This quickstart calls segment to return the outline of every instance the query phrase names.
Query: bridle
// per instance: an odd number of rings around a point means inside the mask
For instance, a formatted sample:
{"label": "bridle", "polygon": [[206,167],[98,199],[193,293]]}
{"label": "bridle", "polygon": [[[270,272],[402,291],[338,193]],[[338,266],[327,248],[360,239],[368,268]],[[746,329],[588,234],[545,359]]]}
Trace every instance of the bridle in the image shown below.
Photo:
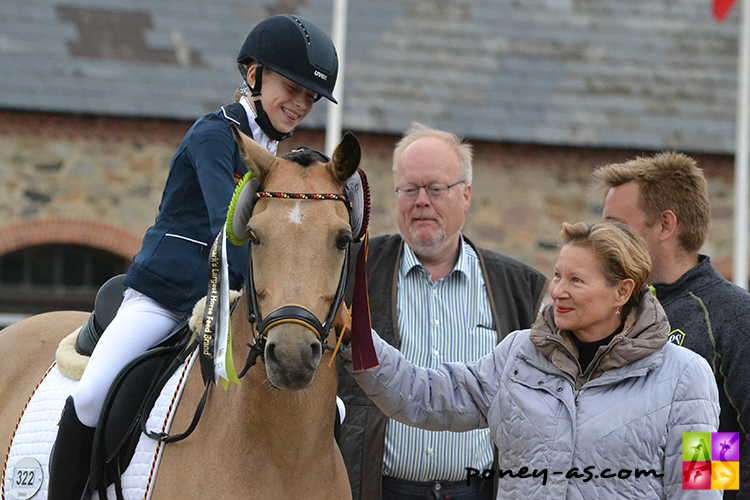
{"label": "bridle", "polygon": [[[326,319],[323,323],[308,309],[303,306],[295,304],[287,304],[276,309],[263,318],[260,314],[254,280],[252,257],[252,241],[248,245],[247,273],[245,285],[245,292],[249,301],[247,312],[248,322],[256,325],[256,333],[252,345],[248,343],[250,349],[245,366],[237,376],[241,378],[256,363],[258,356],[265,364],[264,353],[268,330],[283,323],[293,323],[302,325],[312,330],[316,335],[323,349],[332,349],[327,343],[327,336],[344,295],[347,280],[351,246],[351,241],[346,245],[344,261],[341,272],[336,294]],[[352,209],[352,204],[346,195],[331,193],[292,193],[261,191],[254,194],[255,201],[261,198],[325,200],[343,201],[349,214]]]}
{"label": "bridle", "polygon": [[[245,292],[249,298],[248,321],[256,325],[257,332],[252,345],[247,344],[250,349],[244,368],[236,375],[241,379],[259,358],[265,363],[264,352],[268,329],[283,323],[293,323],[300,324],[314,331],[323,349],[334,350],[327,343],[327,336],[345,292],[351,248],[351,240],[345,248],[345,257],[336,294],[326,319],[322,324],[310,310],[301,305],[289,304],[279,307],[263,319],[260,314],[254,283],[252,261],[252,243],[248,244],[247,278],[245,284]],[[177,442],[189,436],[197,425],[207,400],[208,391],[211,385],[210,381],[206,380],[203,395],[197,407],[192,421],[185,432],[171,436],[165,433],[156,433],[148,430],[145,425],[150,412],[143,412],[140,421],[141,431],[152,439],[168,443]],[[317,194],[313,193],[262,192],[255,192],[254,201],[262,198],[302,199],[342,201],[351,217],[352,203],[346,195],[330,193]],[[182,364],[198,345],[198,341],[190,343],[189,347],[181,352],[159,381],[159,388],[163,386],[176,368]],[[159,389],[152,393],[152,406],[156,398],[160,393]],[[235,302],[231,308],[232,312],[239,302]]]}
{"label": "bridle", "polygon": [[[204,313],[203,332],[181,352],[157,383],[162,387],[174,371],[201,345],[199,354],[205,387],[191,423],[184,433],[171,436],[164,433],[155,433],[145,429],[149,412],[143,412],[140,421],[142,431],[151,438],[167,443],[185,439],[196,427],[206,403],[210,386],[216,383],[213,346],[216,324],[221,323],[221,342],[227,342],[229,336],[222,315],[211,312],[229,306],[229,316],[239,302],[225,305],[227,280],[220,279],[228,270],[224,246],[227,240],[236,245],[242,245],[252,238],[247,225],[252,215],[255,202],[261,198],[331,200],[344,202],[349,216],[349,225],[352,233],[345,246],[337,243],[338,248],[345,248],[344,260],[336,293],[325,321],[321,322],[309,309],[297,304],[287,304],[273,311],[264,318],[260,314],[254,280],[252,257],[252,242],[248,243],[247,274],[244,287],[246,295],[248,322],[255,324],[256,333],[244,366],[233,381],[239,383],[237,379],[243,377],[259,358],[265,363],[264,354],[268,330],[285,322],[299,324],[314,331],[322,349],[334,349],[327,344],[328,334],[343,299],[347,282],[352,243],[364,239],[366,247],[370,202],[369,188],[364,172],[349,161],[333,167],[338,171],[354,166],[356,170],[344,183],[344,194],[328,193],[295,193],[258,191],[260,182],[249,171],[239,183],[228,208],[227,221],[222,232],[215,240],[210,259],[211,275],[208,288],[214,308],[207,306]],[[332,160],[324,154],[303,146],[287,154],[283,158],[307,167],[316,161],[328,164]],[[336,150],[351,153],[358,164],[360,157],[359,143],[351,133],[347,132]],[[366,253],[359,253],[355,275],[360,278],[362,270],[366,268]],[[238,142],[243,142],[240,131],[233,126]],[[234,373],[227,372],[230,378],[221,380],[228,385]],[[366,355],[374,354],[370,339],[370,351]],[[365,286],[366,278],[357,280]],[[366,305],[366,287],[363,297]],[[369,326],[369,309],[366,316]],[[354,295],[357,301],[356,285]],[[153,393],[158,397],[158,390]]]}

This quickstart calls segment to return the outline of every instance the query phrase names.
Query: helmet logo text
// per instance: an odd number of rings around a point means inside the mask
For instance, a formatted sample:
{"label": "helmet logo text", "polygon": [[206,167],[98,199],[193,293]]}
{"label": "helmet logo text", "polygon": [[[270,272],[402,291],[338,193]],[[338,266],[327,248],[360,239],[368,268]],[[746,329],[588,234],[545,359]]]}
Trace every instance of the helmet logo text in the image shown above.
{"label": "helmet logo text", "polygon": [[314,75],[320,78],[325,81],[327,81],[328,75],[326,75],[317,70],[315,70],[314,73]]}

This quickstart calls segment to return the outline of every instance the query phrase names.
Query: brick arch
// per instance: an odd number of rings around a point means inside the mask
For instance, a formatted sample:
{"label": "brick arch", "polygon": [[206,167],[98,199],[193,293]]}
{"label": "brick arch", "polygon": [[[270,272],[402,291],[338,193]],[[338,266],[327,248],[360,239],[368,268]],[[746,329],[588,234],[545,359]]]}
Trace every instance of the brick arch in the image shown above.
{"label": "brick arch", "polygon": [[5,254],[28,247],[50,244],[61,244],[80,245],[103,250],[122,257],[130,261],[139,250],[141,245],[141,239],[130,232],[103,223],[86,220],[71,219],[47,218],[18,222],[0,229],[0,256]]}

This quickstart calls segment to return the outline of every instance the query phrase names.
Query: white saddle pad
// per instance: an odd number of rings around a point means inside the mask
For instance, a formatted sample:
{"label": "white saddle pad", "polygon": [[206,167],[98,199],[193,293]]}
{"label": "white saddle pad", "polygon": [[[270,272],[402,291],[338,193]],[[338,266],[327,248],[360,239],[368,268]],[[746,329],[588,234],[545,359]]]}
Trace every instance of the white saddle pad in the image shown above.
{"label": "white saddle pad", "polygon": [[[0,484],[0,498],[4,500],[46,500],[48,485],[48,459],[57,434],[57,426],[65,401],[78,382],[62,375],[54,363],[43,377],[24,409],[12,438],[8,454],[3,466]],[[125,500],[146,500],[150,498],[163,447],[162,443],[142,435],[130,464],[122,478],[122,490]],[[147,422],[147,428],[155,432],[168,432],[188,374],[193,365],[195,357],[191,354],[181,369],[177,370],[165,386],[156,402]],[[115,499],[114,486],[110,486],[107,493],[108,498]],[[98,500],[98,492],[92,497]]]}

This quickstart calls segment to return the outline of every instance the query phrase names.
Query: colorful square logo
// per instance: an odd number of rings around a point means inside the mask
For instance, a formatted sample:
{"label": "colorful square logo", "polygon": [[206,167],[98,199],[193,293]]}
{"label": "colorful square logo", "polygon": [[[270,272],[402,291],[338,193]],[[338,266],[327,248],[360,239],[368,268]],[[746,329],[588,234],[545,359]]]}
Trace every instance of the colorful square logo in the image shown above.
{"label": "colorful square logo", "polygon": [[711,462],[711,433],[682,433],[682,457],[683,461],[700,461]]}
{"label": "colorful square logo", "polygon": [[712,434],[712,461],[739,461],[739,433],[725,433],[719,432]]}
{"label": "colorful square logo", "polygon": [[683,433],[682,438],[682,470],[683,476],[682,483],[683,489],[698,490],[730,490],[739,489],[739,433]]}
{"label": "colorful square logo", "polygon": [[711,462],[702,461],[694,462],[683,461],[683,489],[696,490],[708,490],[712,489],[712,483]]}
{"label": "colorful square logo", "polygon": [[739,490],[739,461],[723,461],[721,462],[712,462],[711,489],[730,490]]}

